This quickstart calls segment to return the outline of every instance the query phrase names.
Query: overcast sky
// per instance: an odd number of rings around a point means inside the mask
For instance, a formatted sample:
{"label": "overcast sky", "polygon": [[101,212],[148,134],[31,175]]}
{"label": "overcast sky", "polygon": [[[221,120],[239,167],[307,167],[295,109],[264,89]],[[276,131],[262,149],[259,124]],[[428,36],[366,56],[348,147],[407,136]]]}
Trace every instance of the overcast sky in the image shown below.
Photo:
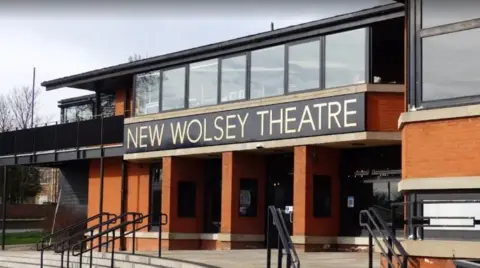
{"label": "overcast sky", "polygon": [[[15,5],[3,3],[0,12],[0,76],[1,85],[0,93],[4,93],[15,87],[32,84],[32,70],[34,65],[37,69],[37,87],[44,81],[125,62],[134,53],[150,57],[270,30],[270,22],[274,22],[276,28],[289,26],[391,2],[390,0],[301,0],[294,1],[289,4],[282,1],[254,0],[234,1],[241,4],[232,5],[232,0],[197,0],[196,4],[187,0],[178,2],[160,1],[163,5],[155,4],[147,0],[133,1],[136,5],[115,1],[105,1],[102,5],[87,1],[70,1],[38,0],[34,2],[17,0]],[[92,93],[91,92],[65,88],[47,92],[42,87],[40,113],[59,119],[57,103],[60,99]]]}

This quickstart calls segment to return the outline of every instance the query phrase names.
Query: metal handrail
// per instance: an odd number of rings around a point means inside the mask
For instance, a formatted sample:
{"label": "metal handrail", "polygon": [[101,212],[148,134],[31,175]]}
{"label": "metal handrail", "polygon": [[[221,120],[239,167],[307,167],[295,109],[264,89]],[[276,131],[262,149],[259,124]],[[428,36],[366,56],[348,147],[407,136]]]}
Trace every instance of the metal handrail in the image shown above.
{"label": "metal handrail", "polygon": [[[92,251],[95,249],[111,243],[111,267],[114,267],[115,241],[120,238],[124,237],[127,235],[132,234],[132,254],[135,254],[135,246],[136,240],[135,236],[136,232],[140,230],[153,225],[154,224],[150,221],[145,225],[141,226],[137,228],[134,226],[137,224],[143,223],[143,220],[148,218],[150,219],[153,215],[153,213],[147,215],[143,215],[139,217],[129,221],[125,221],[125,222],[98,233],[78,242],[71,247],[72,255],[75,256],[80,256],[80,267],[82,263],[82,258],[83,253],[90,252],[90,255],[92,255]],[[118,236],[114,233],[118,230],[126,227],[131,224],[133,225],[133,230],[127,232],[122,235]],[[168,220],[168,215],[161,213],[159,219],[159,224],[163,225],[167,224]],[[159,236],[158,241],[158,257],[161,257],[161,226],[159,226],[159,230],[158,232]],[[93,246],[92,242],[96,239],[106,235],[107,235],[107,241],[99,243],[97,245]],[[90,242],[90,248],[85,249],[84,245]],[[110,239],[108,236],[109,233],[113,233]],[[90,259],[90,268],[92,265],[92,259]],[[76,252],[77,248],[80,251]],[[162,221],[163,218],[166,221]]]}
{"label": "metal handrail", "polygon": [[[360,226],[364,227],[368,230],[369,234],[369,266],[372,267],[372,253],[373,247],[372,242],[372,238],[375,239],[376,243],[380,249],[381,253],[387,260],[389,264],[389,267],[395,267],[391,258],[393,255],[402,268],[406,268],[408,263],[408,257],[409,257],[407,253],[401,244],[396,238],[396,236],[393,232],[389,230],[388,225],[379,215],[375,208],[369,208],[369,209],[360,211],[359,218]],[[383,246],[375,234],[375,230],[376,232],[381,234],[381,238],[383,242],[387,247],[387,251]],[[403,261],[395,252],[395,247],[403,258]],[[392,230],[395,225],[394,225],[392,221]],[[367,221],[364,221],[365,217],[366,215]]]}
{"label": "metal handrail", "polygon": [[[68,250],[70,248],[64,245],[70,242],[79,236],[84,236],[85,234],[95,230],[106,225],[108,230],[110,224],[114,224],[119,220],[120,220],[129,216],[140,216],[141,218],[141,213],[129,212],[119,215],[95,225],[69,236],[65,239],[56,243],[55,244],[54,249],[55,253],[63,253],[63,252]],[[59,246],[63,246],[60,249]]]}
{"label": "metal handrail", "polygon": [[[57,244],[55,243],[51,243],[45,246],[44,244],[48,239],[51,242],[52,239],[66,233],[68,234],[73,229],[78,227],[89,223],[94,220],[101,219],[106,216],[107,218],[107,222],[112,216],[116,218],[116,215],[111,213],[103,212],[104,213],[99,213],[93,216],[86,219],[84,219],[73,224],[54,233],[44,237],[36,244],[37,250],[38,251],[40,251],[40,267],[43,268],[44,256],[44,251],[53,247]],[[62,264],[62,268],[63,266],[63,253],[61,258]]]}
{"label": "metal handrail", "polygon": [[[267,211],[271,212],[267,216],[269,220],[271,213],[273,222],[277,230],[279,240],[278,243],[278,267],[282,266],[283,249],[285,249],[287,257],[287,268],[293,267],[296,268],[300,268],[300,260],[296,251],[293,243],[291,240],[286,224],[284,220],[281,216],[282,213],[280,209],[275,208],[275,206],[269,206]],[[267,240],[267,268],[271,268],[271,248]],[[269,230],[267,230],[267,237],[269,237]],[[295,258],[292,262],[292,255]]]}
{"label": "metal handrail", "polygon": [[64,233],[84,224],[87,224],[92,221],[104,216],[110,217],[113,216],[115,217],[117,215],[105,212],[104,213],[100,213],[93,216],[89,218],[81,220],[67,227],[47,236],[41,238],[41,240],[36,244],[37,248],[37,251],[39,251],[50,248],[52,246],[51,244],[46,246],[44,246],[44,242],[55,237],[59,236],[59,235]]}
{"label": "metal handrail", "polygon": [[288,235],[288,231],[284,218],[282,217],[278,217],[282,213],[280,209],[277,209],[277,217],[279,219],[282,226],[282,228],[286,237],[287,242],[289,245],[289,250],[291,250],[293,254],[294,258],[293,263],[294,265],[292,266],[299,268],[300,266],[300,260],[297,253],[294,245],[289,234]]}

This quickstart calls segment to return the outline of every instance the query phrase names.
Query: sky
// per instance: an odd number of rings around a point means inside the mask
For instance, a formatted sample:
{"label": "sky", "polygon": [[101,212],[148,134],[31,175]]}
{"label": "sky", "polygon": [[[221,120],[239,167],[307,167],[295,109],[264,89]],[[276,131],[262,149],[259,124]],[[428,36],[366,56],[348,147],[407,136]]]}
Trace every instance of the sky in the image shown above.
{"label": "sky", "polygon": [[[139,54],[143,57],[150,57],[258,33],[270,30],[270,23],[273,21],[276,29],[320,19],[392,2],[391,0],[297,0],[289,2],[285,0],[245,0],[241,1],[225,0],[170,1],[166,0],[158,1],[141,0],[133,1],[92,1],[88,0],[78,1],[41,0],[31,1],[18,0],[8,3],[3,1],[0,13],[0,74],[0,94],[6,93],[13,88],[32,85],[33,67],[36,67],[36,88],[40,87],[41,82],[126,62],[131,54]],[[56,103],[61,99],[93,93],[69,88],[64,88],[47,92],[41,87],[40,104],[36,112],[59,121],[60,113]]]}

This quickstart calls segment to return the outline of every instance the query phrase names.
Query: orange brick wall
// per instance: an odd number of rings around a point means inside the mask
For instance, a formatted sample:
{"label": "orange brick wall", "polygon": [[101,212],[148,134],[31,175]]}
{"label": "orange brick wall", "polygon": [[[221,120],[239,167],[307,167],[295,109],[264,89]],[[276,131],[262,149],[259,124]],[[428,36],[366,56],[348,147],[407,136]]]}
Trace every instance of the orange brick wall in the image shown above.
{"label": "orange brick wall", "polygon": [[[139,212],[145,214],[149,214],[149,165],[144,165],[133,163],[127,163],[128,178],[127,205],[127,211],[132,212]],[[119,215],[121,211],[121,158],[104,158],[104,186],[103,211]],[[99,213],[100,191],[100,159],[90,160],[88,205],[88,213],[89,217]]]}
{"label": "orange brick wall", "polygon": [[[294,148],[294,199],[294,218],[293,235],[302,236],[334,236],[338,235],[340,227],[340,180],[338,172],[339,171],[340,151],[335,149],[309,146],[298,146]],[[313,176],[317,174],[331,176],[332,180],[332,216],[328,218],[315,218],[313,215]]]}
{"label": "orange brick wall", "polygon": [[[164,232],[181,233],[201,233],[203,229],[203,203],[204,181],[204,161],[201,159],[174,157],[164,157],[163,162],[162,200],[162,212],[168,214],[168,224],[162,227]],[[196,197],[197,201],[196,214],[196,218],[181,218],[177,217],[178,181],[193,181],[197,182],[197,190]]]}
{"label": "orange brick wall", "polygon": [[[103,211],[118,215],[120,214],[121,190],[121,158],[104,158],[104,184]],[[95,159],[90,161],[88,195],[88,216],[90,217],[99,213],[100,197],[100,159]]]}
{"label": "orange brick wall", "polygon": [[[246,153],[236,152],[225,152],[222,156],[222,188],[221,229],[221,233],[246,234],[264,234],[265,216],[265,196],[266,164],[262,155],[254,155]],[[240,178],[250,179],[254,179],[258,180],[258,196],[257,217],[239,217]]]}
{"label": "orange brick wall", "polygon": [[474,176],[480,175],[480,135],[477,134],[480,129],[480,117],[474,118],[467,118],[425,122],[405,124],[402,133],[402,172],[404,178],[435,177]]}
{"label": "orange brick wall", "polygon": [[368,131],[398,131],[398,119],[401,113],[405,110],[404,97],[404,93],[367,93],[366,99],[367,107],[367,121],[366,123]]}

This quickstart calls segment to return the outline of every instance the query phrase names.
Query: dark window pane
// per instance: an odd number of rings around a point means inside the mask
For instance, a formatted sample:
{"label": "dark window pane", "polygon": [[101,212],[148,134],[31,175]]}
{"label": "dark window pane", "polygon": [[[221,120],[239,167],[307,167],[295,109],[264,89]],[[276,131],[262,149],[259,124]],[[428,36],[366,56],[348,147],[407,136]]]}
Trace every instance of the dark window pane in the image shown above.
{"label": "dark window pane", "polygon": [[331,178],[327,176],[321,176],[315,175],[313,179],[313,213],[314,217],[331,217],[332,195],[332,189]]}
{"label": "dark window pane", "polygon": [[289,47],[289,57],[288,61],[289,67],[288,90],[291,92],[300,91],[310,89],[316,89],[320,87],[320,42],[318,41],[311,42],[294,45]]}
{"label": "dark window pane", "polygon": [[178,182],[178,195],[177,206],[178,204],[177,211],[178,217],[196,217],[196,183],[194,182],[180,181],[182,182]]}
{"label": "dark window pane", "polygon": [[239,216],[248,217],[257,217],[258,195],[258,181],[255,179],[240,179],[240,193],[239,212]]}
{"label": "dark window pane", "polygon": [[468,20],[473,19],[480,18],[480,1],[474,0],[441,1],[437,0],[423,0],[422,13],[422,27],[425,28],[447,24],[459,22]]}
{"label": "dark window pane", "polygon": [[283,94],[284,90],[284,58],[285,54],[284,45],[253,51],[251,54],[251,79],[250,83],[251,89],[251,99],[254,99],[273,96],[277,96]]}
{"label": "dark window pane", "polygon": [[164,111],[176,109],[180,109],[185,107],[185,90],[186,76],[185,67],[163,71],[162,76],[162,110]]}
{"label": "dark window pane", "polygon": [[141,115],[150,114],[159,112],[159,101],[160,79],[160,73],[161,72],[157,71],[144,74],[140,74],[135,76],[136,82],[135,84],[136,88],[136,100],[135,115]]}
{"label": "dark window pane", "polygon": [[224,59],[222,61],[221,74],[221,101],[225,102],[237,100],[241,100],[245,99],[246,85],[246,56],[245,55]]}
{"label": "dark window pane", "polygon": [[351,31],[326,36],[326,88],[330,88],[354,84],[365,83],[365,63],[366,29],[359,29]]}
{"label": "dark window pane", "polygon": [[480,94],[480,81],[479,77],[480,63],[477,56],[480,55],[480,28],[474,30],[464,31],[455,33],[425,38],[423,40],[423,100],[428,101],[471,96]]}
{"label": "dark window pane", "polygon": [[189,91],[189,108],[204,106],[213,105],[217,103],[218,82],[218,60],[214,59],[190,64]]}

